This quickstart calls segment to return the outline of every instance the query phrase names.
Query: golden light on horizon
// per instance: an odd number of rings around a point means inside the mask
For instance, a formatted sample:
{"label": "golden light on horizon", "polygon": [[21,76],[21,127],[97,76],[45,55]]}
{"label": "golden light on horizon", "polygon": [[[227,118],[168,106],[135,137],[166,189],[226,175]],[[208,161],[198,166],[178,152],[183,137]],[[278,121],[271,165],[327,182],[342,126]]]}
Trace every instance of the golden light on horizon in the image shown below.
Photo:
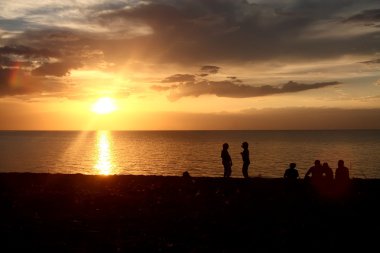
{"label": "golden light on horizon", "polygon": [[98,158],[97,163],[95,166],[95,168],[99,174],[103,175],[107,175],[111,174],[113,166],[112,159],[110,144],[109,136],[109,132],[107,131],[99,131],[97,134],[97,138]]}
{"label": "golden light on horizon", "polygon": [[116,104],[114,99],[107,97],[104,97],[100,98],[93,104],[92,109],[93,112],[99,114],[108,114],[113,112],[118,109],[117,108]]}

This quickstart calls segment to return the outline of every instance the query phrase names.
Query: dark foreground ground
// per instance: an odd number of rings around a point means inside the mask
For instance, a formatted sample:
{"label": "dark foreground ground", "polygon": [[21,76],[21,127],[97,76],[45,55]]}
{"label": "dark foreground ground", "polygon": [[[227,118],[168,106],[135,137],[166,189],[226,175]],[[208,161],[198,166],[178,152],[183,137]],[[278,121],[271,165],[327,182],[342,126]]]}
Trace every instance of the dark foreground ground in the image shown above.
{"label": "dark foreground ground", "polygon": [[310,188],[303,182],[294,187],[289,187],[280,179],[250,179],[194,178],[147,176],[101,176],[0,173],[0,252],[198,252],[318,252],[336,250],[359,250],[363,252],[378,252],[380,244],[380,180],[352,180],[350,190],[341,195],[330,189],[321,193]]}

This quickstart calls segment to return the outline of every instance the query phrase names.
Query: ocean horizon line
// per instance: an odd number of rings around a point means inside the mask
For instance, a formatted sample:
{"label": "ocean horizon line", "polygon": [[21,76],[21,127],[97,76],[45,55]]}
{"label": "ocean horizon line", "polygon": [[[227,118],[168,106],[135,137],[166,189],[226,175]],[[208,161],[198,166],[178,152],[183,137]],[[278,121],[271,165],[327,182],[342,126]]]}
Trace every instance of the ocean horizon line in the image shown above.
{"label": "ocean horizon line", "polygon": [[364,129],[366,128],[361,129],[353,128],[342,129],[336,128],[338,129],[192,129],[194,130],[188,129],[139,129],[117,130],[108,129],[88,130],[79,130],[71,129],[73,130],[55,129],[46,130],[42,129],[28,129],[24,130],[20,129],[10,129],[0,130],[0,132],[99,132],[103,131],[112,132],[268,132],[281,131],[285,132],[306,131],[380,131],[380,128],[372,128]]}

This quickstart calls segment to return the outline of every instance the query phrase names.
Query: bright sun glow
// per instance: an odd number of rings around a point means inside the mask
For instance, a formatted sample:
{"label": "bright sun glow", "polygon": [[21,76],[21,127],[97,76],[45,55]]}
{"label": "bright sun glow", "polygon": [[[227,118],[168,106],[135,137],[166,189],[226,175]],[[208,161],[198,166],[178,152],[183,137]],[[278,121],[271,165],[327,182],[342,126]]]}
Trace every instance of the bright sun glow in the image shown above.
{"label": "bright sun glow", "polygon": [[98,99],[92,107],[92,111],[98,114],[108,114],[116,110],[117,108],[114,99],[108,97],[105,97]]}

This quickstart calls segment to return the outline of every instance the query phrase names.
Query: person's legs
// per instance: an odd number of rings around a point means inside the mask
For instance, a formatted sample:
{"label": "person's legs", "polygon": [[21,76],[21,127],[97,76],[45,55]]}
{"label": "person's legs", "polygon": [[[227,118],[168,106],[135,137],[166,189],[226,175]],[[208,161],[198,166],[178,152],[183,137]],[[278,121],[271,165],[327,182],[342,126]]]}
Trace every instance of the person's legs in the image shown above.
{"label": "person's legs", "polygon": [[248,178],[249,177],[248,174],[248,168],[249,164],[244,163],[242,169],[242,171],[244,178]]}
{"label": "person's legs", "polygon": [[225,178],[229,178],[231,175],[231,167],[229,166],[224,166],[224,176]]}

